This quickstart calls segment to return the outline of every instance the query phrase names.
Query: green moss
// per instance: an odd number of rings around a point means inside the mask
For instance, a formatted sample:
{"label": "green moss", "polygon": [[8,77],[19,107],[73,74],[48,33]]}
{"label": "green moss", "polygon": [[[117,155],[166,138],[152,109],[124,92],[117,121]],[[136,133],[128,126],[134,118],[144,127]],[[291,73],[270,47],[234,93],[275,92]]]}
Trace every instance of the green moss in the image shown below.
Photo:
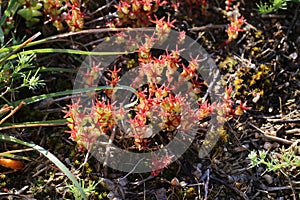
{"label": "green moss", "polygon": [[107,194],[108,193],[105,192],[101,193],[99,196],[98,194],[98,198],[99,200],[106,199],[107,195]]}
{"label": "green moss", "polygon": [[4,181],[0,183],[0,188],[2,188],[6,186],[8,184]]}

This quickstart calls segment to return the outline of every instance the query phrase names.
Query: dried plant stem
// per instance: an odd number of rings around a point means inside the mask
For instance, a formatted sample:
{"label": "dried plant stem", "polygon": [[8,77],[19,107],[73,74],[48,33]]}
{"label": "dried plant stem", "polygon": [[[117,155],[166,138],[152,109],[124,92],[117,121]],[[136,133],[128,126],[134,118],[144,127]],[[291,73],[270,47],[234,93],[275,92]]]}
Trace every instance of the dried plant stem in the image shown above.
{"label": "dried plant stem", "polygon": [[115,126],[112,131],[112,133],[109,139],[106,149],[105,156],[106,156],[103,164],[104,170],[104,177],[107,177],[108,173],[108,170],[107,163],[110,156],[110,148],[113,142],[115,136],[116,128]]}
{"label": "dried plant stem", "polygon": [[262,130],[256,126],[251,123],[248,124],[257,130],[262,133],[262,137],[263,137],[270,140],[283,143],[289,145],[293,144],[293,142],[292,141],[281,138],[275,136],[271,136],[267,134]]}
{"label": "dried plant stem", "polygon": [[11,111],[11,112],[0,121],[0,125],[15,113],[26,103],[22,101],[21,101],[17,107],[16,107],[12,110]]}

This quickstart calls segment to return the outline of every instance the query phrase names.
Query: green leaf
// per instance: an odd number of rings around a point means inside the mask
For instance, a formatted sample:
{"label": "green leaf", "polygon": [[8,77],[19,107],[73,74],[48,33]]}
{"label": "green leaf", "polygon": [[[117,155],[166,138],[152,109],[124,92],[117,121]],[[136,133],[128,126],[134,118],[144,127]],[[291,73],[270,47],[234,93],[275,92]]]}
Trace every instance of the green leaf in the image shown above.
{"label": "green leaf", "polygon": [[19,4],[17,0],[10,0],[9,2],[8,0],[8,5],[6,10],[4,11],[4,15],[2,17],[0,21],[0,26],[3,26],[4,22],[5,22],[7,17],[12,16],[14,15],[19,6]]}
{"label": "green leaf", "polygon": [[18,8],[19,6],[19,4],[17,0],[10,0],[9,2],[8,0],[8,5],[6,10],[5,10],[3,15],[0,20],[0,37],[1,47],[4,43],[4,34],[2,28],[1,28],[4,24],[7,18],[8,17],[13,16]]}
{"label": "green leaf", "polygon": [[0,134],[0,141],[5,141],[17,143],[22,145],[30,147],[36,150],[42,154],[55,164],[73,183],[80,192],[83,199],[86,200],[87,200],[87,198],[84,192],[84,191],[74,176],[64,164],[54,155],[40,146],[32,143],[30,143],[23,141],[11,136]]}

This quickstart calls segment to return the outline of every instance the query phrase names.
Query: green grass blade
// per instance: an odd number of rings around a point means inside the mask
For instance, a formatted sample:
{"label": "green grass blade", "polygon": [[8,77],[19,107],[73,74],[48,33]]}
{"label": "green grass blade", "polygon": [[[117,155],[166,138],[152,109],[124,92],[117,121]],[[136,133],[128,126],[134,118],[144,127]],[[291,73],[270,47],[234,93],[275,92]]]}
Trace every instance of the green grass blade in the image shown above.
{"label": "green grass blade", "polygon": [[4,153],[0,153],[0,156],[3,157],[15,159],[20,160],[25,160],[30,161],[30,158],[24,156],[14,155],[16,154]]}
{"label": "green grass blade", "polygon": [[[29,47],[46,43],[51,42],[64,38],[76,35],[88,34],[97,33],[113,32],[126,31],[148,31],[151,33],[153,32],[153,28],[137,28],[133,29],[123,28],[105,28],[101,29],[95,29],[83,30],[75,32],[70,32],[56,35],[52,36],[42,39],[35,41],[33,41],[27,44],[26,47]],[[20,48],[21,45],[16,45],[0,49],[0,54],[6,52],[8,52],[15,49]]]}
{"label": "green grass blade", "polygon": [[4,33],[1,26],[0,27],[0,40],[1,46],[2,46],[4,42],[4,37],[5,39],[4,34]]}
{"label": "green grass blade", "polygon": [[79,72],[78,71],[74,69],[63,68],[55,67],[41,67],[39,71],[40,72],[60,72],[71,73],[75,74]]}
{"label": "green grass blade", "polygon": [[[45,99],[50,98],[56,97],[69,95],[82,93],[90,91],[97,91],[107,89],[118,89],[131,91],[132,93],[136,93],[136,90],[128,86],[118,86],[114,87],[108,86],[98,86],[100,87],[91,88],[87,88],[70,90],[52,93],[49,94],[45,94],[28,98],[11,103],[10,104],[10,105],[15,107],[15,106],[19,105],[20,102],[23,101],[27,104],[29,104],[37,102]],[[130,104],[130,105],[133,104],[133,105],[137,102],[134,102]],[[0,105],[1,108],[4,105]],[[129,107],[130,106],[128,105],[125,106]]]}
{"label": "green grass blade", "polygon": [[64,164],[54,155],[42,147],[32,143],[30,143],[23,141],[11,136],[0,134],[0,140],[5,141],[12,142],[27,146],[32,148],[36,150],[42,154],[54,163],[66,176],[70,179],[80,192],[84,200],[87,200],[87,198],[82,188],[74,176]]}
{"label": "green grass blade", "polygon": [[[0,55],[1,58],[0,63],[1,64],[8,60],[10,57],[18,55],[17,52],[18,52],[23,48],[27,46],[28,44],[41,35],[41,32],[39,32],[35,34],[24,42],[22,44],[18,45],[18,48],[12,49],[12,47],[8,47],[8,50],[10,51],[7,51],[4,53]],[[4,48],[0,50],[6,49],[7,48]]]}
{"label": "green grass blade", "polygon": [[10,60],[15,58],[18,57],[19,54],[26,55],[30,55],[36,53],[42,54],[43,53],[65,53],[69,54],[86,55],[102,56],[109,55],[122,55],[130,53],[134,53],[132,52],[126,52],[128,51],[122,52],[96,52],[90,51],[92,52],[86,51],[77,50],[69,49],[58,49],[50,48],[47,48],[43,49],[36,49],[24,51],[17,54],[14,54],[10,56],[7,60]]}
{"label": "green grass blade", "polygon": [[33,127],[50,126],[59,126],[66,125],[67,120],[65,119],[59,119],[55,120],[39,121],[30,122],[16,123],[9,123],[1,124],[0,127],[0,131],[13,128],[24,128]]}

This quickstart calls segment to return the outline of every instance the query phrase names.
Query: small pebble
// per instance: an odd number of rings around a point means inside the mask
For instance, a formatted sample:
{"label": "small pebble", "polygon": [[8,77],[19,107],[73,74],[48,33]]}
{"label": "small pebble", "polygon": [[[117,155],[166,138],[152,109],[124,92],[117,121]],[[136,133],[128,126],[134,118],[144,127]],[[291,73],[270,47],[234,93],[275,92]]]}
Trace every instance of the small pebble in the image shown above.
{"label": "small pebble", "polygon": [[257,174],[262,174],[265,170],[265,168],[263,167],[259,167],[257,170]]}
{"label": "small pebble", "polygon": [[269,134],[272,136],[276,136],[277,132],[278,131],[272,130],[271,130]]}
{"label": "small pebble", "polygon": [[269,185],[273,183],[273,177],[267,174],[263,175],[263,177],[267,182]]}
{"label": "small pebble", "polygon": [[297,53],[298,52],[293,52],[295,53],[291,53],[289,56],[290,59],[295,60],[296,60],[298,56]]}
{"label": "small pebble", "polygon": [[265,142],[263,147],[264,147],[265,150],[270,150],[272,148],[272,144],[269,142]]}
{"label": "small pebble", "polygon": [[257,102],[260,98],[260,94],[258,92],[256,95],[252,100],[254,103],[258,103]]}
{"label": "small pebble", "polygon": [[180,186],[180,182],[179,181],[176,177],[171,180],[171,185],[174,186]]}
{"label": "small pebble", "polygon": [[259,133],[255,133],[255,138],[260,138],[261,137]]}
{"label": "small pebble", "polygon": [[276,142],[275,141],[272,145],[273,148],[279,148],[280,146],[280,144]]}
{"label": "small pebble", "polygon": [[180,184],[181,187],[183,187],[187,186],[187,183],[185,181],[181,181]]}

